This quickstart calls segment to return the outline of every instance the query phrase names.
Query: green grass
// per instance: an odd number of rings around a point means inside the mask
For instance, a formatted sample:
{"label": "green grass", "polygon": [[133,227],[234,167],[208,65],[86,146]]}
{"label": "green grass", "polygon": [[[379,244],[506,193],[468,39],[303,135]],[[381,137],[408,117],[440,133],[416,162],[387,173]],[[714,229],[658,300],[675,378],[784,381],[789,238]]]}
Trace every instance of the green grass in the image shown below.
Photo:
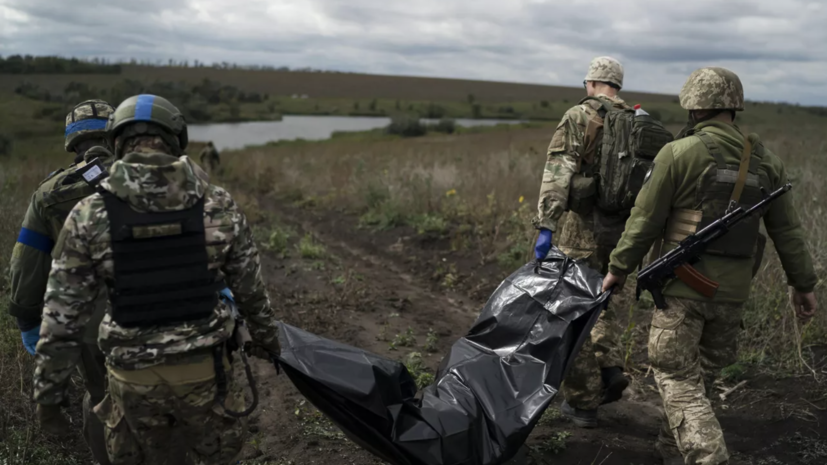
{"label": "green grass", "polygon": [[[0,215],[5,220],[0,223],[0,284],[0,439],[0,465],[73,465],[88,462],[88,455],[80,438],[72,438],[81,444],[77,449],[67,444],[58,444],[40,435],[35,418],[34,405],[31,400],[34,358],[23,349],[17,325],[8,314],[8,276],[9,258],[32,193],[43,178],[51,171],[70,162],[72,158],[62,150],[63,139],[59,136],[40,136],[23,139],[18,138],[21,133],[43,134],[44,128],[26,124],[25,111],[19,111],[9,101],[0,99],[0,127],[18,135],[11,153],[0,159]],[[22,118],[14,122],[15,117]]]}
{"label": "green grass", "polygon": [[439,337],[434,330],[429,328],[428,332],[426,336],[426,341],[423,347],[424,350],[429,353],[433,353],[437,351],[437,345],[439,341]]}
{"label": "green grass", "polygon": [[560,453],[566,449],[566,443],[572,434],[567,431],[560,431],[551,434],[548,436],[543,438],[541,442],[535,447],[539,452],[545,455],[555,455]]}
{"label": "green grass", "polygon": [[301,258],[313,260],[325,258],[327,253],[325,247],[319,243],[309,234],[305,234],[295,247],[301,257]]}
{"label": "green grass", "polygon": [[434,383],[436,377],[423,365],[422,357],[419,352],[411,352],[406,358],[404,363],[406,367],[416,383],[417,389],[420,390]]}
{"label": "green grass", "polygon": [[341,430],[332,423],[326,416],[316,409],[302,400],[294,411],[294,414],[302,426],[304,436],[316,437],[334,440],[344,441],[345,437]]}
{"label": "green grass", "polygon": [[267,239],[267,241],[264,245],[264,249],[282,257],[283,258],[287,256],[290,239],[294,236],[294,231],[290,228],[283,226],[274,226]]}
{"label": "green grass", "polygon": [[401,347],[414,347],[416,344],[416,337],[412,328],[409,327],[405,333],[400,333],[396,334],[389,344],[389,350],[394,351]]}
{"label": "green grass", "polygon": [[[228,179],[242,181],[266,169],[272,176],[270,184],[275,195],[300,192],[302,197],[316,199],[314,208],[344,210],[359,213],[361,227],[378,230],[393,230],[407,225],[419,232],[433,231],[449,240],[452,252],[479,257],[480,264],[497,263],[505,274],[528,261],[535,234],[530,221],[536,213],[537,196],[547,145],[553,130],[548,125],[518,129],[470,134],[427,136],[415,139],[329,141],[299,146],[265,146],[226,154]],[[749,103],[739,122],[743,131],[759,133],[764,144],[783,159],[795,188],[790,194],[801,219],[817,273],[822,277],[827,269],[827,220],[819,199],[827,198],[827,188],[821,180],[827,176],[827,166],[820,162],[827,156],[822,131],[827,119],[810,115],[802,108]],[[739,362],[759,372],[786,373],[806,373],[813,362],[809,347],[827,343],[827,312],[820,312],[813,322],[803,327],[796,325],[789,306],[782,267],[773,249],[769,246],[761,272],[753,282],[753,291],[744,308],[744,329],[740,337]],[[433,269],[432,278],[449,289],[463,282],[451,263],[440,263]],[[628,326],[624,347],[628,361],[646,347],[637,340],[642,333],[634,326]],[[822,284],[815,289],[821,301],[827,299]],[[650,300],[643,300],[635,308],[651,308]],[[303,173],[297,176],[282,173]]]}

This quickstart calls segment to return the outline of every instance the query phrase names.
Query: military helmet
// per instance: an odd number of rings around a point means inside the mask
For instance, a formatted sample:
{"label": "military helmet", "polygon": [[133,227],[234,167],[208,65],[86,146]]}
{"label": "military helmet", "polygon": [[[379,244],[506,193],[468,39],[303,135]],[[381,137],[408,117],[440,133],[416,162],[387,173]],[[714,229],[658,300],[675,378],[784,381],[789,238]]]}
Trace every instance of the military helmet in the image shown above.
{"label": "military helmet", "polygon": [[680,93],[680,101],[681,107],[687,110],[727,110],[744,111],[744,93],[742,84],[738,76],[732,71],[718,67],[708,67],[696,70],[689,76]]}
{"label": "military helmet", "polygon": [[619,61],[609,56],[603,56],[592,59],[589,69],[584,81],[593,81],[606,82],[614,84],[622,89],[624,73],[623,67]]}
{"label": "military helmet", "polygon": [[[188,143],[188,135],[186,122],[183,115],[173,104],[163,97],[147,94],[142,94],[125,99],[110,116],[106,128],[113,141],[127,130],[129,136],[135,136],[144,134],[161,136],[169,145],[183,152]],[[120,144],[114,144],[116,156],[122,156]]]}
{"label": "military helmet", "polygon": [[65,151],[72,152],[77,144],[86,140],[97,138],[104,139],[106,134],[105,130],[108,119],[115,110],[110,104],[102,100],[92,99],[79,103],[67,114],[65,122]]}

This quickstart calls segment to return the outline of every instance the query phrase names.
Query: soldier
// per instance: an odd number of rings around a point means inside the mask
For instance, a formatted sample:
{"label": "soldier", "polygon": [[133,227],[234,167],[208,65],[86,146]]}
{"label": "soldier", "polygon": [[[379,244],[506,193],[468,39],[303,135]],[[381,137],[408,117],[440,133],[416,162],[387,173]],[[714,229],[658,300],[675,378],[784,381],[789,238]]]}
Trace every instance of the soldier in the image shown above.
{"label": "soldier", "polygon": [[[737,75],[723,68],[703,68],[692,73],[680,92],[680,105],[689,112],[693,127],[684,132],[684,137],[669,144],[659,153],[635,204],[618,247],[611,253],[610,270],[604,281],[604,289],[623,284],[627,275],[637,267],[656,238],[663,234],[666,252],[688,235],[702,228],[723,215],[732,200],[747,208],[761,200],[762,192],[776,189],[788,181],[783,162],[762,144],[755,133],[745,138],[734,123],[736,112],[744,110],[743,87]],[[704,297],[680,279],[673,280],[663,290],[668,308],[654,311],[649,340],[649,356],[663,401],[665,414],[657,445],[665,464],[726,464],[729,457],[721,429],[706,393],[720,369],[736,361],[736,343],[744,303],[747,299],[761,238],[758,218],[741,224],[711,246],[694,268],[719,285],[713,298]],[[789,195],[772,203],[763,216],[765,227],[780,257],[790,285],[794,308],[801,318],[811,318],[817,305],[813,290],[817,281],[799,220]]]}
{"label": "soldier", "polygon": [[209,141],[202,151],[200,153],[200,161],[202,165],[208,167],[209,173],[213,175],[220,164],[219,154],[212,141]]}
{"label": "soldier", "polygon": [[113,464],[178,464],[190,460],[199,464],[230,464],[242,447],[246,427],[235,412],[244,406],[242,384],[228,361],[227,345],[235,326],[228,304],[217,297],[225,285],[234,293],[240,313],[246,318],[254,340],[253,355],[272,360],[279,352],[276,321],[260,274],[260,260],[246,218],[226,191],[205,181],[189,158],[182,155],[188,141],[184,116],[167,100],[151,95],[139,95],[125,100],[110,118],[107,128],[113,141],[116,160],[108,177],[99,183],[99,192],[83,200],[70,212],[56,247],[46,296],[34,383],[39,418],[44,428],[59,429],[65,421],[59,409],[66,403],[68,376],[77,360],[83,331],[90,322],[95,294],[107,287],[110,298],[100,329],[99,343],[107,362],[109,393],[94,411],[105,424],[108,455]]}
{"label": "soldier", "polygon": [[[40,332],[41,314],[51,262],[51,252],[69,212],[78,201],[94,192],[77,170],[96,157],[104,168],[113,162],[111,154],[105,149],[107,145],[104,128],[109,116],[115,109],[102,100],[89,100],[76,105],[66,118],[65,150],[76,155],[74,163],[66,169],[57,170],[41,183],[33,195],[24,220],[10,263],[11,301],[9,307],[10,314],[16,318],[26,350],[34,355]],[[80,370],[84,379],[86,391],[83,402],[84,436],[96,460],[102,464],[108,464],[103,434],[103,426],[91,410],[93,406],[103,400],[105,393],[105,370],[103,356],[97,346],[97,323],[102,319],[106,298],[105,294],[97,300],[98,310],[92,315],[92,321],[82,338],[80,346]]]}
{"label": "soldier", "polygon": [[[623,84],[623,67],[618,61],[610,57],[599,57],[592,60],[584,84],[588,97],[566,112],[553,135],[549,148],[539,198],[539,213],[532,223],[540,231],[535,250],[535,257],[540,260],[545,258],[550,250],[553,232],[562,230],[559,247],[567,255],[573,258],[587,260],[591,267],[605,274],[609,255],[620,237],[628,212],[613,214],[594,209],[579,210],[570,205],[572,194],[570,187],[576,174],[598,172],[597,151],[601,141],[602,130],[598,131],[607,105],[618,110],[631,108],[617,95]],[[587,340],[564,383],[563,393],[565,398],[561,411],[581,427],[597,427],[597,407],[603,403],[618,400],[629,383],[621,369],[623,364],[617,349],[618,337],[614,313],[608,310],[602,313],[591,334],[591,340]],[[571,206],[573,210],[565,217],[564,225],[558,225],[560,218]]]}

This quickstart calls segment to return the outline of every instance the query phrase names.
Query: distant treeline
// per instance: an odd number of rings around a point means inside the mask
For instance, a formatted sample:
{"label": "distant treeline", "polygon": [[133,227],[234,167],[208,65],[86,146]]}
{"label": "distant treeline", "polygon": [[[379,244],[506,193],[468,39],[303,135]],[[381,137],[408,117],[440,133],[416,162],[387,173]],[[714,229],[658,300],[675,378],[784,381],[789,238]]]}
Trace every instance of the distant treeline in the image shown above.
{"label": "distant treeline", "polygon": [[184,82],[158,81],[151,83],[145,83],[131,79],[125,79],[116,83],[112,87],[100,89],[92,87],[85,83],[72,81],[58,94],[26,81],[13,90],[17,94],[31,99],[59,104],[44,110],[36,116],[43,118],[53,117],[58,121],[71,106],[86,99],[101,98],[115,105],[131,96],[145,93],[164,96],[180,107],[190,122],[205,122],[213,119],[210,107],[223,104],[229,105],[230,117],[238,117],[238,105],[244,103],[262,103],[268,99],[270,95],[253,92],[245,92],[233,86],[226,85],[207,79],[195,84]]}
{"label": "distant treeline", "polygon": [[0,74],[120,74],[122,69],[121,64],[110,64],[101,59],[81,60],[74,58],[65,58],[50,56],[37,57],[29,55],[14,55],[7,57],[0,57]]}
{"label": "distant treeline", "polygon": [[104,58],[67,58],[56,56],[11,55],[5,58],[0,55],[0,74],[120,74],[124,65],[161,67],[202,68],[206,67],[220,69],[235,69],[288,72],[339,72],[321,70],[305,67],[292,69],[286,66],[250,65],[242,65],[226,62],[215,62],[211,64],[197,60],[190,61],[186,60],[157,60],[153,61],[136,59],[111,61]]}

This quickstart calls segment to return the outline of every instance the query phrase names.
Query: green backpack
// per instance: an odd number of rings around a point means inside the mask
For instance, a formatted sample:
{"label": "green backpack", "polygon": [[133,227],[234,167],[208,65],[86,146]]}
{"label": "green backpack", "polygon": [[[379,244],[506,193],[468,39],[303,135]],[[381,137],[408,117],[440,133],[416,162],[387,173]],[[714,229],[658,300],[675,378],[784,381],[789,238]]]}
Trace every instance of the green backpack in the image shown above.
{"label": "green backpack", "polygon": [[617,109],[608,103],[593,97],[588,97],[581,102],[588,100],[596,100],[603,107],[597,111],[603,120],[603,133],[598,155],[599,162],[596,205],[603,212],[613,213],[627,211],[631,209],[657,154],[665,145],[674,140],[673,135],[659,122],[644,112],[636,115],[636,109]]}

